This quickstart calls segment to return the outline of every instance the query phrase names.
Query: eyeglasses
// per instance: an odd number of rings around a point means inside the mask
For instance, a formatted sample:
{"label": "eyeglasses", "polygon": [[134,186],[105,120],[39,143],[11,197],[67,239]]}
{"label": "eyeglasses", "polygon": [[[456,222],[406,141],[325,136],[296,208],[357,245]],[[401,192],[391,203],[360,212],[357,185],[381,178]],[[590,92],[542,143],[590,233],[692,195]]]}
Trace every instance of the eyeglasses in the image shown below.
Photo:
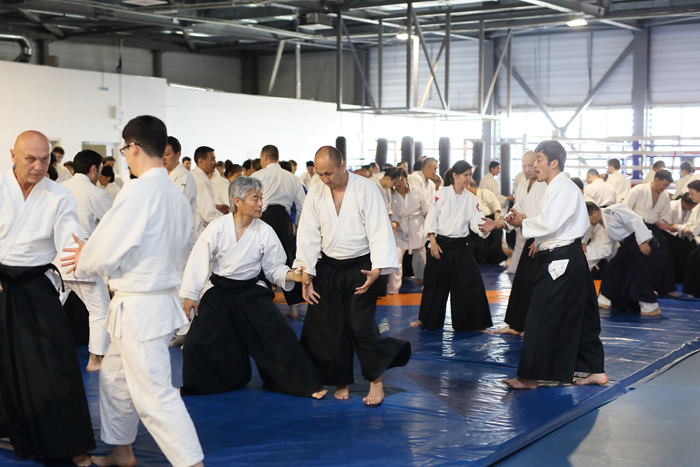
{"label": "eyeglasses", "polygon": [[125,152],[129,147],[133,146],[137,146],[142,147],[142,145],[138,143],[130,143],[123,147],[124,148],[119,149],[120,154],[123,156],[125,156]]}

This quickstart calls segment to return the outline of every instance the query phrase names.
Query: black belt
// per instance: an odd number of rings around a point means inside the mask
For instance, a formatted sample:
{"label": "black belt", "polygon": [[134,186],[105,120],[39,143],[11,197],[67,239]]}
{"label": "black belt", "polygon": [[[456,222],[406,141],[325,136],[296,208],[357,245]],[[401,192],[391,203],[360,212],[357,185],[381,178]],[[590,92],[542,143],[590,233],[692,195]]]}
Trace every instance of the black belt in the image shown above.
{"label": "black belt", "polygon": [[54,264],[50,263],[49,264],[31,267],[11,266],[0,264],[0,279],[10,282],[26,282],[42,275],[49,269],[53,270],[58,274],[61,281],[61,290],[65,291],[63,280],[59,269]]}
{"label": "black belt", "polygon": [[257,277],[251,279],[245,280],[236,280],[223,277],[216,274],[212,274],[210,278],[212,284],[216,287],[220,287],[230,292],[241,292],[253,286],[258,282],[259,278]]}
{"label": "black belt", "polygon": [[334,267],[347,267],[359,265],[371,260],[370,254],[368,254],[358,257],[346,259],[342,260],[333,258],[329,256],[322,252],[320,261]]}

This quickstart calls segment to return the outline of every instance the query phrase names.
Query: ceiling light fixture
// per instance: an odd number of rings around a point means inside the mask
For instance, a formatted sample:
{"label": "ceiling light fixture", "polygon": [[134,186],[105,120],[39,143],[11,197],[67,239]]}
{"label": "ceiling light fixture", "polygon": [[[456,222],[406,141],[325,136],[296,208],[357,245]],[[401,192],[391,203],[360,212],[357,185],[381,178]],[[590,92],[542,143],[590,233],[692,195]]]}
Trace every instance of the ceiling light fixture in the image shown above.
{"label": "ceiling light fixture", "polygon": [[403,32],[396,34],[396,39],[403,41],[407,41],[408,39],[408,33],[404,32]]}
{"label": "ceiling light fixture", "polygon": [[579,18],[579,19],[572,20],[567,22],[567,26],[572,27],[578,27],[585,26],[589,23],[583,18]]}

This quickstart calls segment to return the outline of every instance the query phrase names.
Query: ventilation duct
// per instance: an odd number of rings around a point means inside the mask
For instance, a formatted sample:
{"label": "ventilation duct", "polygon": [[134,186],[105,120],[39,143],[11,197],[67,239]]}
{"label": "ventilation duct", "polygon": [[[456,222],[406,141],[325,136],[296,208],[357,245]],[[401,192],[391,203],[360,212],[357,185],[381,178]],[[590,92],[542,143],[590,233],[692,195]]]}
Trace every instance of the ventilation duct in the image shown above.
{"label": "ventilation duct", "polygon": [[13,61],[17,62],[26,63],[30,61],[33,51],[31,43],[26,37],[15,35],[4,34],[0,34],[0,41],[7,42],[15,42],[19,44],[21,49],[20,53]]}

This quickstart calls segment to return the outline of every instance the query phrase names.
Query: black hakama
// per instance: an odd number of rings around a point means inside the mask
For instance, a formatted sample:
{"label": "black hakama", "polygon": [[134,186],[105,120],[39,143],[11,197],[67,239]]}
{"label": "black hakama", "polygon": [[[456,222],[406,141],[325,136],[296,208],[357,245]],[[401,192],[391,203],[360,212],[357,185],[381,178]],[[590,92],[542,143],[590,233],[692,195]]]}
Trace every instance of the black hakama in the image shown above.
{"label": "black hakama", "polygon": [[655,239],[659,244],[659,248],[653,249],[650,256],[654,265],[653,272],[654,290],[660,295],[666,295],[677,291],[675,280],[674,267],[672,258],[668,248],[664,240],[663,231],[655,224],[644,224],[653,234]]}
{"label": "black hakama", "polygon": [[694,240],[676,235],[667,232],[663,232],[663,236],[673,261],[675,282],[682,285],[684,282],[684,275],[688,258],[697,246]]}
{"label": "black hakama", "polygon": [[21,457],[33,456],[45,460],[70,458],[88,452],[96,447],[81,371],[68,319],[63,311],[58,292],[45,273],[49,269],[56,269],[51,265],[32,267],[15,267],[0,265],[0,282],[4,290],[0,293],[0,413],[2,417],[2,429],[8,434],[15,452]]}
{"label": "black hakama", "polygon": [[700,246],[697,246],[689,256],[688,256],[685,270],[683,288],[683,293],[691,295],[696,298],[700,298]]}
{"label": "black hakama", "polygon": [[[555,381],[571,383],[575,372],[592,373],[604,373],[604,351],[600,337],[600,321],[595,286],[590,274],[586,258],[579,239],[570,245],[538,252],[540,267],[534,282],[531,302],[524,333],[523,346],[517,374],[523,379]],[[565,273],[555,280],[551,276],[548,269],[551,262],[558,260],[569,260]]]}
{"label": "black hakama", "polygon": [[[501,229],[494,230],[487,238],[483,238],[476,233],[471,232],[468,238],[468,243],[475,259],[478,264],[499,264],[508,259],[508,257],[504,252],[502,246],[503,233]],[[493,214],[485,217],[493,220],[495,216]]]}
{"label": "black hakama", "polygon": [[[286,209],[280,205],[268,205],[260,219],[270,225],[278,237],[287,257],[286,265],[291,268],[296,255],[296,242],[294,234],[294,229],[292,220]],[[295,305],[304,301],[302,293],[302,287],[300,283],[296,283],[294,288],[290,291],[283,291],[285,299],[288,305]]]}
{"label": "black hakama", "polygon": [[210,279],[214,286],[205,293],[201,300],[198,311],[186,337],[183,352],[183,378],[182,395],[199,395],[225,392],[243,388],[251,379],[250,356],[254,360],[266,388],[304,397],[308,397],[322,389],[322,384],[312,363],[300,345],[294,332],[287,321],[273,303],[274,294],[267,288],[256,284],[258,278],[245,281],[232,280],[213,274]]}
{"label": "black hakama", "polygon": [[530,256],[530,247],[533,243],[535,239],[527,239],[523,249],[517,267],[511,290],[505,317],[505,321],[511,329],[519,332],[523,332],[525,328],[526,320],[530,305],[534,280],[539,270],[540,265],[539,256],[534,257]]}
{"label": "black hakama", "polygon": [[353,351],[357,355],[365,381],[376,381],[387,369],[406,365],[410,358],[411,347],[409,342],[393,338],[382,337],[375,320],[379,284],[376,280],[364,294],[355,294],[356,288],[361,287],[366,281],[366,276],[360,270],[371,270],[370,255],[344,260],[337,260],[323,254],[316,267],[316,276],[313,282],[314,289],[320,296],[317,304],[309,304],[300,341],[319,369],[323,384],[344,386],[354,383],[353,360]]}
{"label": "black hakama", "polygon": [[468,238],[452,238],[439,235],[435,238],[442,251],[439,260],[434,258],[430,251],[430,242],[426,243],[427,257],[423,292],[418,319],[422,322],[422,327],[427,330],[443,329],[448,295],[450,295],[452,326],[455,331],[473,332],[483,330],[493,325],[483,280],[477,264],[467,243]]}
{"label": "black hakama", "polygon": [[[613,308],[621,310],[630,310],[636,312],[640,312],[639,302],[656,303],[657,299],[654,290],[654,264],[651,255],[644,255],[640,250],[634,234],[622,241],[616,254],[608,263],[604,270],[599,293],[610,300]],[[660,248],[653,240],[650,244],[653,248]]]}

